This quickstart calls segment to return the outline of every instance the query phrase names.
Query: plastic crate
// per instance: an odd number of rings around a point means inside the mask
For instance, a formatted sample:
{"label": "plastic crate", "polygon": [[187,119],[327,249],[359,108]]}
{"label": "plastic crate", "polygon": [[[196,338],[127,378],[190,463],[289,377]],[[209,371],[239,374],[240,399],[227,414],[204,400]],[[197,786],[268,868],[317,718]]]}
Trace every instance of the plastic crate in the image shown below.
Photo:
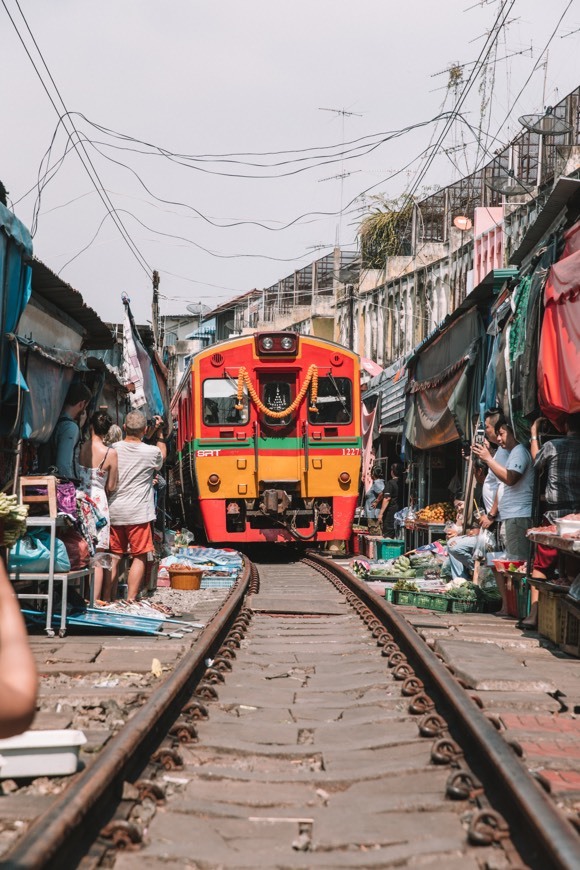
{"label": "plastic crate", "polygon": [[468,613],[481,612],[481,605],[479,601],[475,600],[464,600],[451,598],[451,613]]}
{"label": "plastic crate", "polygon": [[418,593],[413,592],[409,591],[399,590],[393,590],[393,603],[399,605],[412,606],[416,606],[416,601]]}
{"label": "plastic crate", "polygon": [[551,592],[540,589],[538,603],[538,632],[543,636],[555,643],[560,644],[563,642],[566,617],[564,610],[561,604],[561,594]]}
{"label": "plastic crate", "polygon": [[416,601],[416,606],[423,609],[428,609],[439,612],[448,612],[450,603],[449,597],[443,594],[421,592],[419,593],[415,593]]}
{"label": "plastic crate", "polygon": [[387,587],[385,590],[385,600],[390,603],[394,603],[394,591],[392,587]]}
{"label": "plastic crate", "polygon": [[236,578],[218,577],[203,577],[201,581],[201,589],[222,588],[230,588],[236,582]]}
{"label": "plastic crate", "polygon": [[405,552],[405,545],[404,541],[389,539],[380,539],[376,539],[376,551],[378,560],[384,559],[386,560],[396,558]]}

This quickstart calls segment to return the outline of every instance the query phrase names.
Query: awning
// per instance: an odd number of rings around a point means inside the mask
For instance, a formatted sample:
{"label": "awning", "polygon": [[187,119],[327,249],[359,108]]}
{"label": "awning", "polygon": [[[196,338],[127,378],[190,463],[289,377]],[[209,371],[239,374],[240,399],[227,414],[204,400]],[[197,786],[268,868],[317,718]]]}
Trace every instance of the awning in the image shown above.
{"label": "awning", "polygon": [[367,405],[372,398],[377,395],[378,421],[381,434],[398,435],[402,433],[406,402],[405,391],[407,383],[407,371],[404,358],[402,358],[396,362],[369,381],[366,391],[363,395],[363,400]]}
{"label": "awning", "polygon": [[580,343],[580,221],[564,234],[565,246],[561,259],[550,268],[544,292],[544,317],[541,330],[538,369],[538,390],[540,406],[544,415],[562,430],[564,417],[569,414],[580,412],[580,367],[578,363]]}
{"label": "awning", "polygon": [[0,406],[14,397],[14,386],[17,382],[17,373],[6,342],[5,335],[14,331],[31,294],[31,276],[30,259],[32,252],[32,242],[28,231],[12,212],[0,203]]}
{"label": "awning", "polygon": [[409,383],[409,407],[405,432],[407,440],[417,449],[428,449],[446,444],[467,436],[470,431],[472,414],[476,411],[482,385],[483,369],[483,349],[485,334],[482,320],[477,308],[473,307],[443,330],[414,360],[414,371]]}

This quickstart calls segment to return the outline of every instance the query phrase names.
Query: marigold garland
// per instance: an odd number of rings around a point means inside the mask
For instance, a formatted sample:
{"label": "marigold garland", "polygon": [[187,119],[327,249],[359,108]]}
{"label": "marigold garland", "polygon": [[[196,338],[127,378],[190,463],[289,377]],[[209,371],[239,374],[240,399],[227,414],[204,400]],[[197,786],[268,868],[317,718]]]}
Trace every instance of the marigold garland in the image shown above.
{"label": "marigold garland", "polygon": [[318,399],[318,369],[313,363],[309,368],[306,377],[300,390],[291,404],[285,409],[281,411],[272,411],[266,407],[259,397],[251,381],[250,376],[246,368],[242,366],[239,370],[237,385],[237,403],[234,407],[238,410],[243,410],[243,387],[246,386],[250,397],[260,412],[271,418],[280,419],[296,411],[304,398],[309,387],[312,382],[312,403],[308,410],[313,413],[318,413],[317,403]]}

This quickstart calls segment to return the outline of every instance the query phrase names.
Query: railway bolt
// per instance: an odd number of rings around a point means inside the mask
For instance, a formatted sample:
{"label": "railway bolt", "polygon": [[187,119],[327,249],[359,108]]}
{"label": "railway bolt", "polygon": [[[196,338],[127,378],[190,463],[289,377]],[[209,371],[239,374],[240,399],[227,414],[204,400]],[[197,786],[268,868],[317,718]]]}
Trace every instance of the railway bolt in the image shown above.
{"label": "railway bolt", "polygon": [[501,731],[505,730],[503,723],[501,719],[497,714],[490,712],[483,713],[490,723],[495,727],[497,731]]}
{"label": "railway bolt", "polygon": [[158,764],[168,770],[174,770],[183,768],[183,761],[181,756],[175,749],[168,747],[161,747],[151,757],[152,762]]}
{"label": "railway bolt", "polygon": [[383,629],[381,633],[377,635],[377,646],[383,646],[393,641],[393,636],[387,631]]}
{"label": "railway bolt", "polygon": [[488,846],[509,838],[509,828],[506,822],[500,814],[491,809],[484,809],[474,813],[469,824],[468,835],[468,841],[473,845]]}
{"label": "railway bolt", "polygon": [[114,820],[102,829],[100,833],[100,837],[110,842],[113,847],[119,850],[133,851],[139,849],[142,843],[142,832],[139,826],[133,822],[125,820]]}
{"label": "railway bolt", "polygon": [[524,758],[524,751],[521,745],[516,739],[512,738],[513,739],[507,740],[508,745],[509,745],[517,756],[522,759]]}
{"label": "railway bolt", "polygon": [[197,701],[191,700],[184,705],[182,709],[182,714],[194,720],[207,720],[209,715],[206,707]]}
{"label": "railway bolt", "polygon": [[220,653],[214,660],[213,664],[213,668],[221,672],[232,671],[232,665],[230,659],[226,657],[223,657]]}
{"label": "railway bolt", "polygon": [[443,718],[436,713],[430,712],[425,715],[419,722],[419,732],[422,737],[431,738],[442,736],[447,729],[447,724]]}
{"label": "railway bolt", "polygon": [[398,681],[402,681],[414,675],[412,667],[406,662],[402,662],[395,666],[392,672],[394,679]]}
{"label": "railway bolt", "polygon": [[189,744],[197,742],[198,736],[197,730],[193,724],[189,722],[181,720],[177,720],[172,726],[169,731],[170,735],[176,738],[181,744]]}
{"label": "railway bolt", "polygon": [[392,668],[402,663],[406,663],[407,659],[405,655],[399,650],[391,653],[388,659],[388,667]]}
{"label": "railway bolt", "polygon": [[211,667],[207,668],[204,675],[204,679],[211,684],[221,683],[225,682],[225,677],[221,670],[215,669],[217,668]]}
{"label": "railway bolt", "polygon": [[139,801],[142,802],[146,799],[152,800],[158,805],[165,803],[166,798],[164,788],[156,781],[148,779],[143,779],[136,782],[135,785],[139,794]]}
{"label": "railway bolt", "polygon": [[229,636],[223,641],[223,647],[231,649],[236,649],[240,647],[240,641],[236,638]]}
{"label": "railway bolt", "polygon": [[424,692],[419,692],[413,699],[408,708],[408,712],[412,715],[422,715],[435,709],[435,705],[432,699]]}
{"label": "railway bolt", "polygon": [[456,764],[459,758],[463,757],[463,752],[457,743],[449,737],[443,737],[436,740],[431,749],[431,760],[434,764],[445,765]]}
{"label": "railway bolt", "polygon": [[413,674],[408,676],[403,683],[401,690],[402,695],[409,697],[418,695],[424,688],[423,682]]}
{"label": "railway bolt", "polygon": [[385,657],[390,657],[390,655],[400,650],[398,646],[395,642],[391,641],[383,646],[381,650],[381,655]]}
{"label": "railway bolt", "polygon": [[472,800],[484,792],[480,783],[475,780],[469,771],[463,770],[456,770],[449,777],[446,784],[446,796],[452,800]]}
{"label": "railway bolt", "polygon": [[208,683],[203,682],[198,685],[195,694],[196,696],[205,700],[218,700],[219,698],[218,694],[214,686]]}
{"label": "railway bolt", "polygon": [[469,696],[472,701],[481,709],[483,709],[484,705],[482,700],[479,695],[478,695],[474,693],[469,693]]}
{"label": "railway bolt", "polygon": [[243,632],[235,629],[230,631],[227,638],[226,642],[231,641],[237,641],[238,647],[243,639]]}
{"label": "railway bolt", "polygon": [[236,658],[236,654],[235,649],[230,647],[222,646],[218,652],[218,658],[231,660]]}

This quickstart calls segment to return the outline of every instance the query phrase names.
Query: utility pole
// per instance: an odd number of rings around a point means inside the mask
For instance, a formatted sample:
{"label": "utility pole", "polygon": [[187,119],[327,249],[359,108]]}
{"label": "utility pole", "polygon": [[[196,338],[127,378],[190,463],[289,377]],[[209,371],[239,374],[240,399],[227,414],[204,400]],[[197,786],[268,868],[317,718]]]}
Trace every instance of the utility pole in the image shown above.
{"label": "utility pole", "polygon": [[348,284],[347,287],[348,309],[349,335],[349,350],[354,351],[354,284]]}
{"label": "utility pole", "polygon": [[153,288],[152,305],[152,326],[155,350],[161,351],[160,342],[159,315],[159,292],[160,277],[158,271],[154,270],[152,274],[152,284]]}

